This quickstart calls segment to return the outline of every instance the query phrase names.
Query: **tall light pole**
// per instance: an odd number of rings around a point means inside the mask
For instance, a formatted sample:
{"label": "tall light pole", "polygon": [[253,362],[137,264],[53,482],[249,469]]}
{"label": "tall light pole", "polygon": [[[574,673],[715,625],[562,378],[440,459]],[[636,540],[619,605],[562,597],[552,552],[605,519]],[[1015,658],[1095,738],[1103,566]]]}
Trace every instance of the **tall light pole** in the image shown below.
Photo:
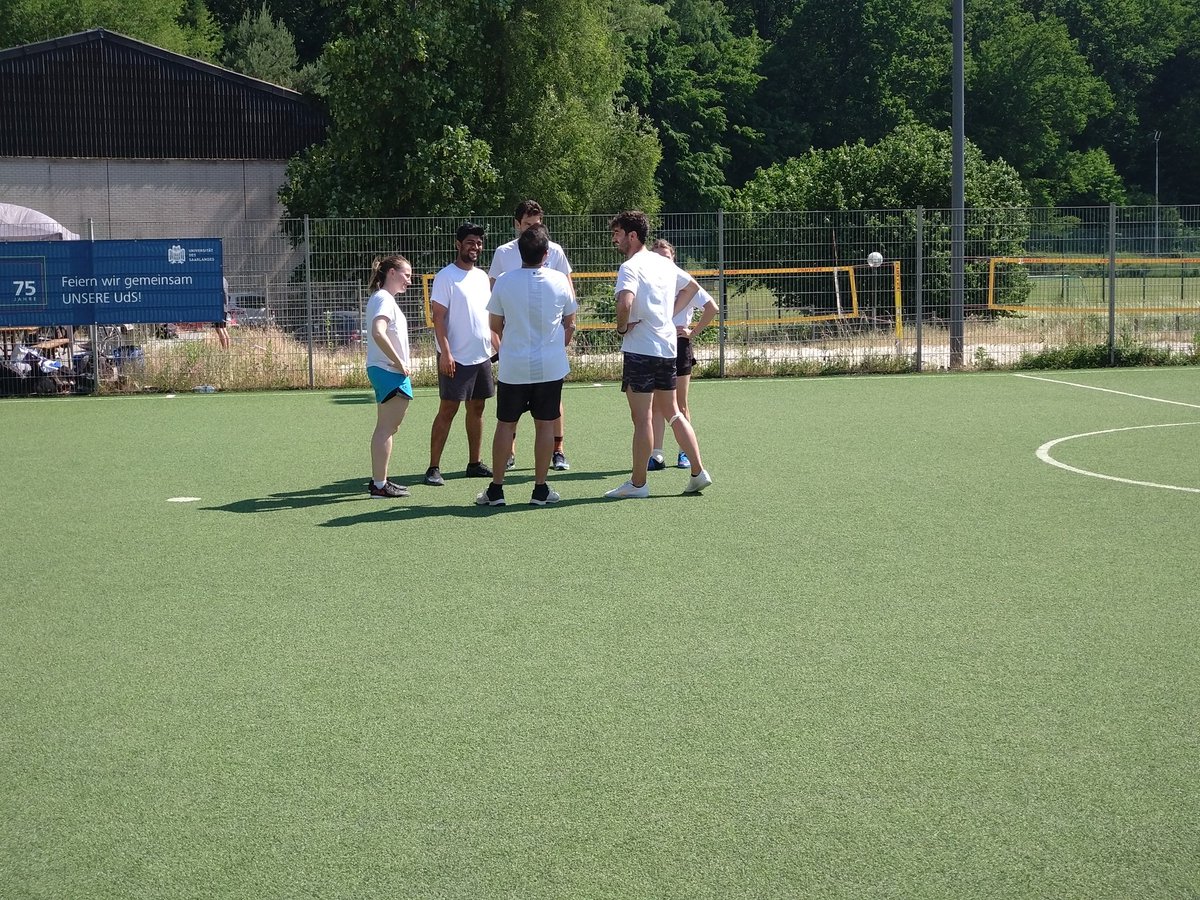
{"label": "tall light pole", "polygon": [[952,15],[953,48],[952,81],[952,137],[951,236],[950,369],[960,369],[963,364],[964,342],[964,304],[965,182],[964,69],[964,43],[963,0],[954,0]]}
{"label": "tall light pole", "polygon": [[1154,254],[1156,258],[1160,255],[1160,248],[1159,241],[1160,237],[1159,190],[1159,143],[1161,136],[1161,131],[1157,129],[1154,133],[1155,151],[1155,190],[1154,192],[1155,204],[1154,237]]}

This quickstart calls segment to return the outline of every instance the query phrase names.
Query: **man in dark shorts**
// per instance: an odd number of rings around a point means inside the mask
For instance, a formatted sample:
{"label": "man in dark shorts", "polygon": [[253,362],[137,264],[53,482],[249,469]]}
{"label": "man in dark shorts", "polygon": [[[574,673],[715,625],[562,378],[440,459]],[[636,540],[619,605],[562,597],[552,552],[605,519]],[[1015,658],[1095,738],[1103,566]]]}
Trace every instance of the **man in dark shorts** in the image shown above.
{"label": "man in dark shorts", "polygon": [[467,477],[492,477],[492,469],[481,461],[482,423],[485,401],[494,395],[491,361],[499,346],[499,338],[491,330],[486,307],[491,293],[488,275],[476,265],[483,247],[484,227],[467,221],[458,228],[456,234],[456,259],[436,274],[431,291],[431,308],[438,354],[440,405],[431,429],[430,464],[423,480],[426,485],[442,486],[444,482],[440,469],[441,456],[459,406],[466,403],[466,428],[469,458],[465,473]]}
{"label": "man in dark shorts", "polygon": [[626,393],[634,429],[631,479],[604,494],[610,498],[643,498],[650,495],[646,476],[653,440],[652,414],[662,415],[671,427],[681,450],[689,456],[690,476],[683,493],[699,493],[713,481],[702,465],[698,443],[691,425],[677,407],[676,394],[677,331],[671,318],[689,304],[699,289],[696,280],[669,260],[645,248],[650,223],[644,213],[630,210],[613,218],[610,224],[613,242],[625,257],[616,279],[616,331],[622,337],[623,367],[622,390]]}
{"label": "man in dark shorts", "polygon": [[549,235],[540,223],[523,231],[518,240],[522,267],[504,272],[496,281],[487,306],[491,328],[501,339],[495,432],[492,453],[492,484],[474,500],[478,505],[505,506],[504,483],[507,460],[520,416],[528,410],[535,422],[535,480],[530,503],[539,506],[559,501],[560,495],[549,487],[546,481],[555,445],[555,424],[560,414],[562,384],[570,369],[566,349],[574,333],[577,304],[569,280],[562,273],[545,265],[549,254]]}

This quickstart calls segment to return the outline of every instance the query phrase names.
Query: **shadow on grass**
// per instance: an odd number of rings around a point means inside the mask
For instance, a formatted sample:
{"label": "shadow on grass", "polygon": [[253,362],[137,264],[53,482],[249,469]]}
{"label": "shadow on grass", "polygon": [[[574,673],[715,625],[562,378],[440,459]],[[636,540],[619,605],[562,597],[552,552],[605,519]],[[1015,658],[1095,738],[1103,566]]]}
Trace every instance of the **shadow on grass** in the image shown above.
{"label": "shadow on grass", "polygon": [[277,492],[261,498],[251,498],[240,500],[217,506],[201,507],[200,509],[241,513],[254,513],[307,508],[352,500],[366,497],[366,478],[355,478],[295,491]]}
{"label": "shadow on grass", "polygon": [[[474,519],[497,515],[510,515],[521,512],[539,512],[548,509],[620,502],[603,496],[604,490],[617,485],[610,483],[614,477],[627,477],[627,472],[555,472],[548,481],[553,487],[569,481],[586,482],[591,481],[600,482],[593,493],[583,497],[565,497],[557,503],[542,508],[528,503],[533,484],[533,478],[519,476],[505,483],[507,505],[502,507],[478,506],[474,504],[474,495],[486,489],[489,479],[452,478],[442,488],[420,485],[420,476],[415,477],[413,490],[415,498],[453,496],[457,500],[452,504],[431,506],[414,503],[414,498],[403,498],[381,504],[376,502],[369,511],[334,518],[322,523],[319,527],[345,527],[394,521],[413,521],[427,518],[448,517]],[[671,491],[652,495],[650,499],[690,499],[695,496]],[[467,482],[474,482],[474,491],[464,496],[459,489]]]}
{"label": "shadow on grass", "polygon": [[529,504],[527,497],[523,492],[519,501],[514,495],[508,498],[509,505],[503,507],[477,506],[470,500],[452,505],[438,506],[421,506],[407,505],[409,499],[399,499],[385,506],[379,506],[361,514],[337,517],[318,524],[322,527],[336,528],[367,524],[377,524],[392,521],[408,522],[429,518],[448,517],[472,519],[485,518],[491,515],[525,512],[541,512],[547,509],[614,502],[603,497],[592,497],[564,499],[546,507],[539,507]]}
{"label": "shadow on grass", "polygon": [[366,405],[375,403],[375,398],[373,394],[369,393],[361,394],[334,394],[330,396],[330,401],[335,404],[342,405]]}
{"label": "shadow on grass", "polygon": [[[412,497],[383,502],[368,497],[366,490],[367,478],[354,478],[294,491],[277,492],[261,498],[249,498],[215,506],[199,507],[204,510],[238,513],[264,513],[302,509],[363,500],[371,506],[369,511],[338,517],[319,523],[320,527],[341,527],[390,521],[422,519],[436,517],[476,518],[490,515],[543,509],[527,503],[533,483],[532,475],[510,474],[506,485],[508,505],[504,507],[475,506],[473,496],[487,487],[489,479],[451,477],[443,488],[421,485],[424,473],[392,476],[392,481],[409,485],[417,499],[439,499],[444,495],[456,498],[456,503],[440,505],[421,505]],[[555,472],[550,479],[550,484],[564,486],[568,482],[580,482],[573,488],[585,490],[583,482],[600,482],[593,494],[583,497],[567,497],[552,506],[559,507],[616,502],[602,496],[613,478],[627,476],[626,469],[621,471]],[[663,486],[663,492],[652,493],[651,500],[685,496]],[[464,494],[461,488],[470,486],[471,490]]]}

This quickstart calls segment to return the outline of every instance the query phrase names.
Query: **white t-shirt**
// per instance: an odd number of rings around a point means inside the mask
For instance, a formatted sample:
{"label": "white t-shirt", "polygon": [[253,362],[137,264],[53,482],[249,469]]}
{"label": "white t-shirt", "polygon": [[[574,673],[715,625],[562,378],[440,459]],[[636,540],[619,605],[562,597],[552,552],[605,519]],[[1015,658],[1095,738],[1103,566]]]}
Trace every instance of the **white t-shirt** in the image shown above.
{"label": "white t-shirt", "polygon": [[569,363],[564,342],[563,317],[577,312],[577,304],[566,276],[558,271],[544,266],[537,268],[521,268],[504,273],[497,280],[487,307],[489,312],[504,318],[498,377],[501,382],[512,384],[534,384],[562,379],[569,373]]}
{"label": "white t-shirt", "polygon": [[691,276],[669,259],[643,248],[624,262],[619,268],[615,288],[616,296],[627,290],[635,294],[628,322],[638,322],[630,327],[622,342],[622,352],[674,359],[677,353],[676,329],[673,320],[677,293],[691,282]]}
{"label": "white t-shirt", "polygon": [[373,334],[373,324],[376,318],[383,317],[389,320],[385,332],[407,368],[411,366],[410,348],[407,321],[391,293],[381,288],[374,293],[368,300],[366,311],[367,348],[366,365],[379,367],[391,372],[400,373],[400,371],[378,345]]}
{"label": "white t-shirt", "polygon": [[493,353],[488,317],[486,308],[490,293],[489,277],[478,266],[466,271],[452,262],[436,274],[431,290],[431,302],[447,309],[446,328],[450,352],[458,364],[473,365],[489,360]]}
{"label": "white t-shirt", "polygon": [[[518,247],[518,240],[515,239],[498,247],[495,251],[488,274],[491,279],[498,279],[501,274],[521,268],[523,264]],[[569,277],[573,271],[561,246],[550,240],[545,266]]]}
{"label": "white t-shirt", "polygon": [[678,327],[686,327],[690,325],[694,311],[702,310],[707,303],[714,300],[711,296],[703,287],[699,287],[689,304],[678,314],[673,318],[673,324]]}

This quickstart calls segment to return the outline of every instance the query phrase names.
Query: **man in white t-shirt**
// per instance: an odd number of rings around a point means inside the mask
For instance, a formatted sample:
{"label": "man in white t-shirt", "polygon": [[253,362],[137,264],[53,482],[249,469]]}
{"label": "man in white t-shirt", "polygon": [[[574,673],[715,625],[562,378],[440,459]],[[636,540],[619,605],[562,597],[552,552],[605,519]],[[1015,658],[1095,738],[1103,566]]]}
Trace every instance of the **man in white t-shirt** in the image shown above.
{"label": "man in white t-shirt", "polygon": [[702,464],[697,438],[688,420],[679,411],[676,399],[676,378],[677,332],[672,318],[690,303],[700,287],[695,279],[668,259],[645,249],[650,223],[641,211],[629,211],[616,215],[609,224],[614,244],[625,257],[616,279],[616,332],[622,336],[623,369],[622,390],[626,393],[634,428],[632,470],[630,479],[604,495],[611,498],[643,498],[649,496],[646,473],[653,440],[652,414],[663,415],[690,462],[690,476],[683,493],[698,493],[713,482]]}
{"label": "man in white t-shirt", "polygon": [[[496,248],[488,275],[493,287],[500,276],[506,272],[520,269],[523,265],[518,246],[518,238]],[[535,225],[543,225],[544,210],[536,200],[523,200],[516,208],[514,214],[514,229],[518,237],[526,230]],[[545,267],[561,272],[567,278],[573,297],[574,293],[571,267],[562,246],[550,240]],[[564,425],[563,411],[560,404],[559,418],[554,422],[554,447],[552,457],[553,468],[557,470],[568,470],[570,466],[563,449]],[[506,467],[511,469],[515,462],[515,435],[514,444],[506,461]]]}
{"label": "man in white t-shirt", "polygon": [[551,463],[563,381],[570,369],[566,349],[574,333],[577,304],[566,275],[547,266],[549,236],[543,225],[535,225],[522,232],[518,242],[523,267],[503,273],[496,281],[488,305],[491,327],[501,340],[491,485],[475,499],[478,505],[504,506],[505,459],[509,454],[520,416],[528,410],[535,423],[535,482],[530,504],[541,506],[559,501],[560,495],[545,482]]}
{"label": "man in white t-shirt", "polygon": [[467,221],[456,230],[456,259],[436,274],[431,290],[431,309],[438,355],[440,405],[431,429],[430,463],[423,480],[426,485],[440,486],[445,483],[440,470],[441,457],[453,421],[461,404],[466,403],[466,428],[469,458],[465,473],[467,477],[491,477],[493,470],[481,461],[482,419],[486,400],[494,395],[491,361],[499,346],[498,337],[491,331],[486,307],[490,294],[490,283],[487,275],[476,265],[484,244],[484,227]]}

